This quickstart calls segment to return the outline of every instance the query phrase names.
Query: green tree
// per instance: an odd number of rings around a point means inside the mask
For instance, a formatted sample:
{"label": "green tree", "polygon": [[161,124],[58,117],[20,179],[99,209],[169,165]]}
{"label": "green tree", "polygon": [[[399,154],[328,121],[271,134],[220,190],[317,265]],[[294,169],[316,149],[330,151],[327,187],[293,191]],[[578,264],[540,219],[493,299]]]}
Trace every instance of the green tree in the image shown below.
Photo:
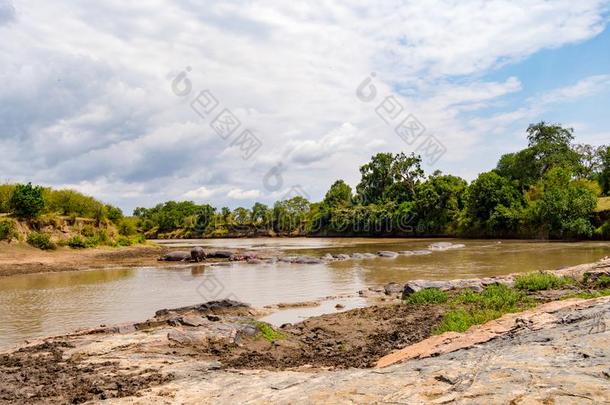
{"label": "green tree", "polygon": [[459,177],[450,175],[443,175],[441,172],[437,171],[417,187],[414,203],[416,215],[418,219],[418,225],[428,230],[435,233],[448,231],[451,226],[455,223],[460,212],[464,208],[465,200],[465,193],[467,186],[467,182]]}
{"label": "green tree", "polygon": [[9,206],[12,213],[21,218],[33,218],[38,216],[45,209],[45,202],[43,196],[43,188],[39,186],[34,186],[30,183],[26,184],[17,184],[10,198]]}
{"label": "green tree", "polygon": [[268,206],[257,201],[253,206],[251,210],[251,222],[256,225],[266,225],[269,223],[271,215],[271,211]]}
{"label": "green tree", "polygon": [[466,216],[462,232],[483,232],[492,235],[502,232],[510,233],[516,230],[517,223],[507,220],[514,219],[515,213],[519,213],[523,206],[523,197],[521,193],[509,179],[502,177],[493,171],[480,174],[476,180],[468,187],[465,211]]}
{"label": "green tree", "polygon": [[422,178],[424,173],[421,167],[421,158],[413,154],[407,155],[403,153],[396,154],[386,153],[378,153],[372,157],[370,162],[360,167],[361,177],[361,182],[356,186],[358,200],[363,204],[380,203],[386,201],[409,201],[413,199],[415,194],[415,188]]}
{"label": "green tree", "polygon": [[332,184],[330,188],[327,192],[324,198],[323,203],[330,207],[343,206],[350,205],[352,200],[352,190],[350,186],[342,180],[337,180]]}
{"label": "green tree", "polygon": [[598,152],[600,163],[600,170],[598,178],[599,183],[602,189],[603,194],[610,197],[610,146],[604,146],[599,148]]}

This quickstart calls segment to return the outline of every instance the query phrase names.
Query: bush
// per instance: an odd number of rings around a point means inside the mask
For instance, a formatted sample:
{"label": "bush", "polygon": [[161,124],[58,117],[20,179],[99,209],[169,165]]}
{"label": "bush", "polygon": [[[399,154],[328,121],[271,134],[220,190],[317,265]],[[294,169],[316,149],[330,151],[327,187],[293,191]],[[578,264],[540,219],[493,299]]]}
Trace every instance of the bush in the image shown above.
{"label": "bush", "polygon": [[501,284],[494,284],[486,287],[483,291],[479,293],[469,290],[463,292],[455,298],[454,302],[458,304],[473,304],[482,309],[488,309],[497,311],[510,312],[518,309],[518,304],[527,300],[523,293],[510,288]]}
{"label": "bush", "polygon": [[474,310],[456,309],[445,314],[441,322],[434,330],[435,335],[450,331],[459,332],[464,332],[474,325],[481,324],[497,318],[501,316],[503,312],[487,309],[478,309]]}
{"label": "bush", "polygon": [[124,236],[131,236],[136,234],[137,232],[137,226],[138,218],[133,217],[129,217],[127,218],[123,218],[119,223],[118,229],[119,233],[120,234]]}
{"label": "bush", "polygon": [[515,287],[520,290],[533,291],[545,290],[559,288],[568,285],[573,284],[575,280],[565,277],[560,277],[551,273],[541,272],[533,273],[517,276],[515,280]]}
{"label": "bush", "polygon": [[425,288],[410,295],[405,299],[405,303],[410,304],[418,305],[427,304],[438,304],[446,302],[448,298],[447,294],[437,288]]}
{"label": "bush", "polygon": [[43,196],[43,188],[39,186],[33,186],[30,182],[27,185],[17,184],[10,198],[9,205],[12,212],[17,216],[21,218],[35,218],[42,212],[45,207],[45,202]]}
{"label": "bush", "polygon": [[51,240],[49,235],[44,233],[36,232],[31,232],[27,238],[27,243],[34,247],[44,250],[52,250],[56,248],[56,245]]}
{"label": "bush", "polygon": [[0,221],[0,240],[6,240],[10,242],[12,239],[16,239],[17,238],[17,234],[14,222],[10,220],[2,220],[4,221]]}
{"label": "bush", "polygon": [[82,248],[86,248],[87,246],[86,242],[80,235],[76,235],[67,240],[67,244],[69,247],[77,249]]}
{"label": "bush", "polygon": [[125,236],[119,236],[116,240],[116,246],[122,246],[120,247],[131,246],[132,244],[132,243],[131,239]]}

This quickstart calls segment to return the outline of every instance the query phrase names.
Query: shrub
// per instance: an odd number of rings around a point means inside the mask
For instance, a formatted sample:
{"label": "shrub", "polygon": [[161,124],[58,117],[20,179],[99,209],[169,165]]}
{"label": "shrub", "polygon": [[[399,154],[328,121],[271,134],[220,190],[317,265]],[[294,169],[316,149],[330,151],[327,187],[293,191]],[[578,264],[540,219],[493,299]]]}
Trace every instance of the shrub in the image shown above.
{"label": "shrub", "polygon": [[131,236],[136,234],[137,232],[137,225],[138,219],[134,217],[129,217],[127,218],[123,218],[119,223],[118,229],[119,233],[120,234],[124,236]]}
{"label": "shrub", "polygon": [[479,293],[469,290],[463,292],[455,298],[454,302],[458,304],[475,304],[478,308],[508,312],[516,310],[519,303],[523,302],[527,299],[524,294],[501,284],[494,284],[486,287],[483,291]]}
{"label": "shrub", "polygon": [[12,239],[16,239],[17,237],[17,233],[14,222],[10,220],[2,220],[4,221],[0,221],[0,240],[6,240],[10,242]]}
{"label": "shrub", "polygon": [[448,298],[447,294],[437,288],[425,288],[410,295],[405,299],[405,303],[418,305],[425,304],[438,304],[446,302]]}
{"label": "shrub", "polygon": [[67,245],[69,246],[76,249],[81,248],[86,248],[87,246],[86,242],[80,235],[76,235],[67,240]]}
{"label": "shrub", "polygon": [[116,240],[116,246],[123,246],[121,247],[127,246],[131,246],[132,244],[132,242],[130,238],[120,235]]}
{"label": "shrub", "polygon": [[30,182],[27,185],[17,184],[10,198],[9,205],[12,212],[17,216],[21,218],[35,218],[42,212],[45,207],[45,202],[43,196],[43,188],[39,186],[33,186]]}
{"label": "shrub", "polygon": [[44,233],[36,232],[31,232],[27,238],[27,243],[37,248],[44,250],[52,250],[56,248],[56,245],[51,240],[49,235]]}
{"label": "shrub", "polygon": [[533,273],[517,276],[515,280],[515,287],[520,290],[533,291],[545,290],[559,288],[568,285],[573,284],[574,280],[566,277],[560,277],[551,273],[541,272]]}

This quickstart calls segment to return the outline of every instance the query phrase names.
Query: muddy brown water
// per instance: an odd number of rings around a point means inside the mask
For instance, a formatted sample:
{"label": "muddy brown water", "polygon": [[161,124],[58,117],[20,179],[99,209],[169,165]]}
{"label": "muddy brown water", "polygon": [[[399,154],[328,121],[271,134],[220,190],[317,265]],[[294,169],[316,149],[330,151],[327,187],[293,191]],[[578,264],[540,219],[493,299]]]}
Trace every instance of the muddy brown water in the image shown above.
{"label": "muddy brown water", "polygon": [[[0,278],[0,349],[7,349],[30,338],[65,333],[80,328],[142,320],[152,317],[156,310],[194,304],[214,299],[233,298],[259,306],[271,304],[309,301],[331,296],[351,295],[368,286],[379,286],[391,281],[404,282],[413,279],[445,279],[486,276],[550,269],[596,261],[610,253],[610,242],[581,242],[577,243],[493,240],[466,240],[446,239],[453,243],[463,243],[465,248],[434,252],[428,255],[350,260],[326,264],[304,265],[283,263],[263,264],[234,263],[224,266],[185,265],[180,267],[151,267],[21,275]],[[248,249],[271,255],[323,255],[327,253],[374,253],[380,250],[400,251],[425,249],[432,243],[442,241],[436,239],[299,238],[278,239],[237,239],[162,241],[179,249],[197,245],[215,249]],[[334,311],[338,302],[348,309],[367,305],[362,298],[325,299],[318,307],[286,309],[264,319],[278,325],[285,322],[296,322],[306,317]]]}

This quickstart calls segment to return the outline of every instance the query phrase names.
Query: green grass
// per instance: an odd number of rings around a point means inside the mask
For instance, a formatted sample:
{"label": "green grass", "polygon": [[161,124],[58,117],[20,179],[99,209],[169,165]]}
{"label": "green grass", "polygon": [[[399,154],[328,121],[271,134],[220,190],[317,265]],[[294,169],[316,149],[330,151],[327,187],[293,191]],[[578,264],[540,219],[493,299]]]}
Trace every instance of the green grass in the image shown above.
{"label": "green grass", "polygon": [[536,291],[554,289],[573,284],[574,280],[567,277],[560,277],[551,273],[541,272],[536,273],[531,273],[517,276],[515,280],[515,288],[528,291]]}
{"label": "green grass", "polygon": [[284,339],[285,337],[284,333],[276,330],[270,325],[266,323],[257,321],[256,320],[255,325],[259,332],[261,337],[270,342],[278,340]]}
{"label": "green grass", "polygon": [[529,307],[533,304],[524,293],[508,287],[504,285],[489,285],[481,292],[477,292],[470,290],[464,291],[450,301],[451,308],[443,317],[440,324],[432,332],[438,334],[449,331],[464,332],[474,325],[481,324],[499,317],[506,313],[517,312]]}
{"label": "green grass", "polygon": [[605,274],[601,274],[595,281],[595,285],[600,288],[603,288],[610,287],[610,276],[609,276]]}
{"label": "green grass", "polygon": [[568,295],[562,297],[562,299],[577,298],[588,299],[597,298],[610,295],[610,288],[606,288],[608,289],[604,289],[591,291],[582,292]]}
{"label": "green grass", "polygon": [[598,198],[596,210],[594,211],[598,212],[610,210],[610,197],[600,197],[602,198]]}
{"label": "green grass", "polygon": [[405,299],[405,303],[410,304],[418,305],[427,304],[439,304],[447,302],[448,298],[447,294],[437,288],[425,288],[410,295]]}

